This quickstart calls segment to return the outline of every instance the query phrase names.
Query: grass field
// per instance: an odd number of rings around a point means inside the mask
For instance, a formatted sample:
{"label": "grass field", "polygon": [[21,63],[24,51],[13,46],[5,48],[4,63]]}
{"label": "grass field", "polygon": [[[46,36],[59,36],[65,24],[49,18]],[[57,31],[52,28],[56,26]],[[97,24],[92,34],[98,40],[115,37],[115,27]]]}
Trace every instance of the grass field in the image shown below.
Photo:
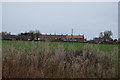
{"label": "grass field", "polygon": [[10,41],[2,41],[2,43],[0,42],[1,46],[2,44],[3,63],[3,77],[6,78],[117,78],[118,76],[118,54],[118,45],[98,44],[77,43],[59,42],[38,42]]}
{"label": "grass field", "polygon": [[[8,47],[17,47],[15,48],[19,50],[24,48],[29,51],[35,47],[35,46],[39,48],[43,47],[42,46],[45,42],[27,42],[26,40],[26,42],[22,41],[2,41],[2,46],[5,47],[3,46]],[[63,45],[63,46],[65,50],[69,50],[69,47],[73,47],[75,50],[79,50],[78,51],[83,49],[85,47],[83,46],[87,44],[85,43],[71,43],[65,42],[67,43],[63,42],[46,42],[47,44],[48,44],[51,49],[58,49],[59,47],[59,45]],[[96,48],[96,47],[102,51],[108,53],[110,53],[117,48],[118,48],[118,45],[114,45],[104,44],[89,44],[92,46]]]}

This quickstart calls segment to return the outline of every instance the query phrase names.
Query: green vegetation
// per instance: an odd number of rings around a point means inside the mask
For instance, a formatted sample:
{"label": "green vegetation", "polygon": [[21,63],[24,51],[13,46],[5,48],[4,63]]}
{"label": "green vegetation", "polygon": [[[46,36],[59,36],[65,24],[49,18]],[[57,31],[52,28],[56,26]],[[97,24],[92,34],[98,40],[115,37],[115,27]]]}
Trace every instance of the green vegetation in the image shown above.
{"label": "green vegetation", "polygon": [[[65,50],[69,50],[69,46],[74,47],[75,51],[78,51],[83,49],[85,47],[83,46],[87,44],[85,43],[77,43],[63,42],[33,42],[29,41],[31,42],[27,41],[2,41],[2,46],[5,47],[3,46],[10,47],[15,47],[19,50],[25,48],[25,49],[30,51],[34,46],[39,47],[37,48],[41,48],[44,43],[47,43],[51,49],[55,49],[54,50],[59,48],[59,45],[63,45],[63,46]],[[96,47],[102,51],[107,53],[111,53],[114,49],[118,48],[118,45],[114,45],[104,44],[89,44],[92,45],[94,47]]]}

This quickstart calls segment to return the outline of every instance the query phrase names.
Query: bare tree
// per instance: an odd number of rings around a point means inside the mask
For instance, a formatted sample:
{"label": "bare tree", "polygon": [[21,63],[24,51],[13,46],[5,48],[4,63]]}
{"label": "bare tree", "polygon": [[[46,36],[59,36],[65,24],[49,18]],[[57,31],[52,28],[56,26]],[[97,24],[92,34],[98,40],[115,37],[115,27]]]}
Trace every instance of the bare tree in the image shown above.
{"label": "bare tree", "polygon": [[39,30],[36,30],[35,33],[37,34],[41,34]]}
{"label": "bare tree", "polygon": [[100,38],[102,38],[102,40],[107,41],[113,41],[112,36],[113,35],[112,31],[108,30],[107,30],[103,32],[100,32],[99,37]]}
{"label": "bare tree", "polygon": [[35,31],[31,30],[27,33],[35,33],[33,32]]}
{"label": "bare tree", "polygon": [[103,38],[104,34],[103,32],[100,32],[99,37],[102,38]]}
{"label": "bare tree", "polygon": [[40,31],[38,30],[36,30],[34,34],[36,38],[37,41],[39,39],[39,35],[41,35]]}
{"label": "bare tree", "polygon": [[104,30],[104,37],[107,38],[111,38],[112,34],[113,35],[112,31],[110,31],[106,30],[105,32]]}

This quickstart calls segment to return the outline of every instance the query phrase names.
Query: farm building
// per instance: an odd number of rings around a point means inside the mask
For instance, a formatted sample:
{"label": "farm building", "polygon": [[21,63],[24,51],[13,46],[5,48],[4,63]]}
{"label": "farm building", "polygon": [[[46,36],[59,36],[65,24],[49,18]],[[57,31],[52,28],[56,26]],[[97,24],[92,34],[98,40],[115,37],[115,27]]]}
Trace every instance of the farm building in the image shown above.
{"label": "farm building", "polygon": [[84,40],[84,35],[67,35],[66,38],[66,40],[71,41],[76,41],[83,42]]}
{"label": "farm building", "polygon": [[39,36],[40,40],[51,41],[57,41],[55,40],[62,41],[78,41],[83,42],[84,40],[84,35],[50,35],[52,34],[48,35],[43,35],[43,34]]}

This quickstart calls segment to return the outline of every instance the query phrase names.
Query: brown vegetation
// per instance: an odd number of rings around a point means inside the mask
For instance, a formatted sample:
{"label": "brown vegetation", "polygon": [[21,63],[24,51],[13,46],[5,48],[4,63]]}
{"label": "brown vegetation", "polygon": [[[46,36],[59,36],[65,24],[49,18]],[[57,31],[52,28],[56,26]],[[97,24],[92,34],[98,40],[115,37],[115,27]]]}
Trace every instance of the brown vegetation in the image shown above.
{"label": "brown vegetation", "polygon": [[3,52],[3,78],[117,78],[118,76],[118,69],[117,60],[118,62],[117,55],[117,50],[113,51],[113,53],[111,54],[107,54],[101,51],[96,47],[94,47],[90,45],[89,44],[85,46],[83,50],[77,51],[74,50],[74,46],[70,46],[69,49],[70,49],[69,51],[65,51],[62,45],[59,45],[59,49],[51,50],[48,45],[47,43],[44,44],[39,47],[39,48],[35,46],[32,48],[31,52],[26,52],[25,48],[21,50],[17,50],[15,47],[7,48],[4,47],[2,48]]}

